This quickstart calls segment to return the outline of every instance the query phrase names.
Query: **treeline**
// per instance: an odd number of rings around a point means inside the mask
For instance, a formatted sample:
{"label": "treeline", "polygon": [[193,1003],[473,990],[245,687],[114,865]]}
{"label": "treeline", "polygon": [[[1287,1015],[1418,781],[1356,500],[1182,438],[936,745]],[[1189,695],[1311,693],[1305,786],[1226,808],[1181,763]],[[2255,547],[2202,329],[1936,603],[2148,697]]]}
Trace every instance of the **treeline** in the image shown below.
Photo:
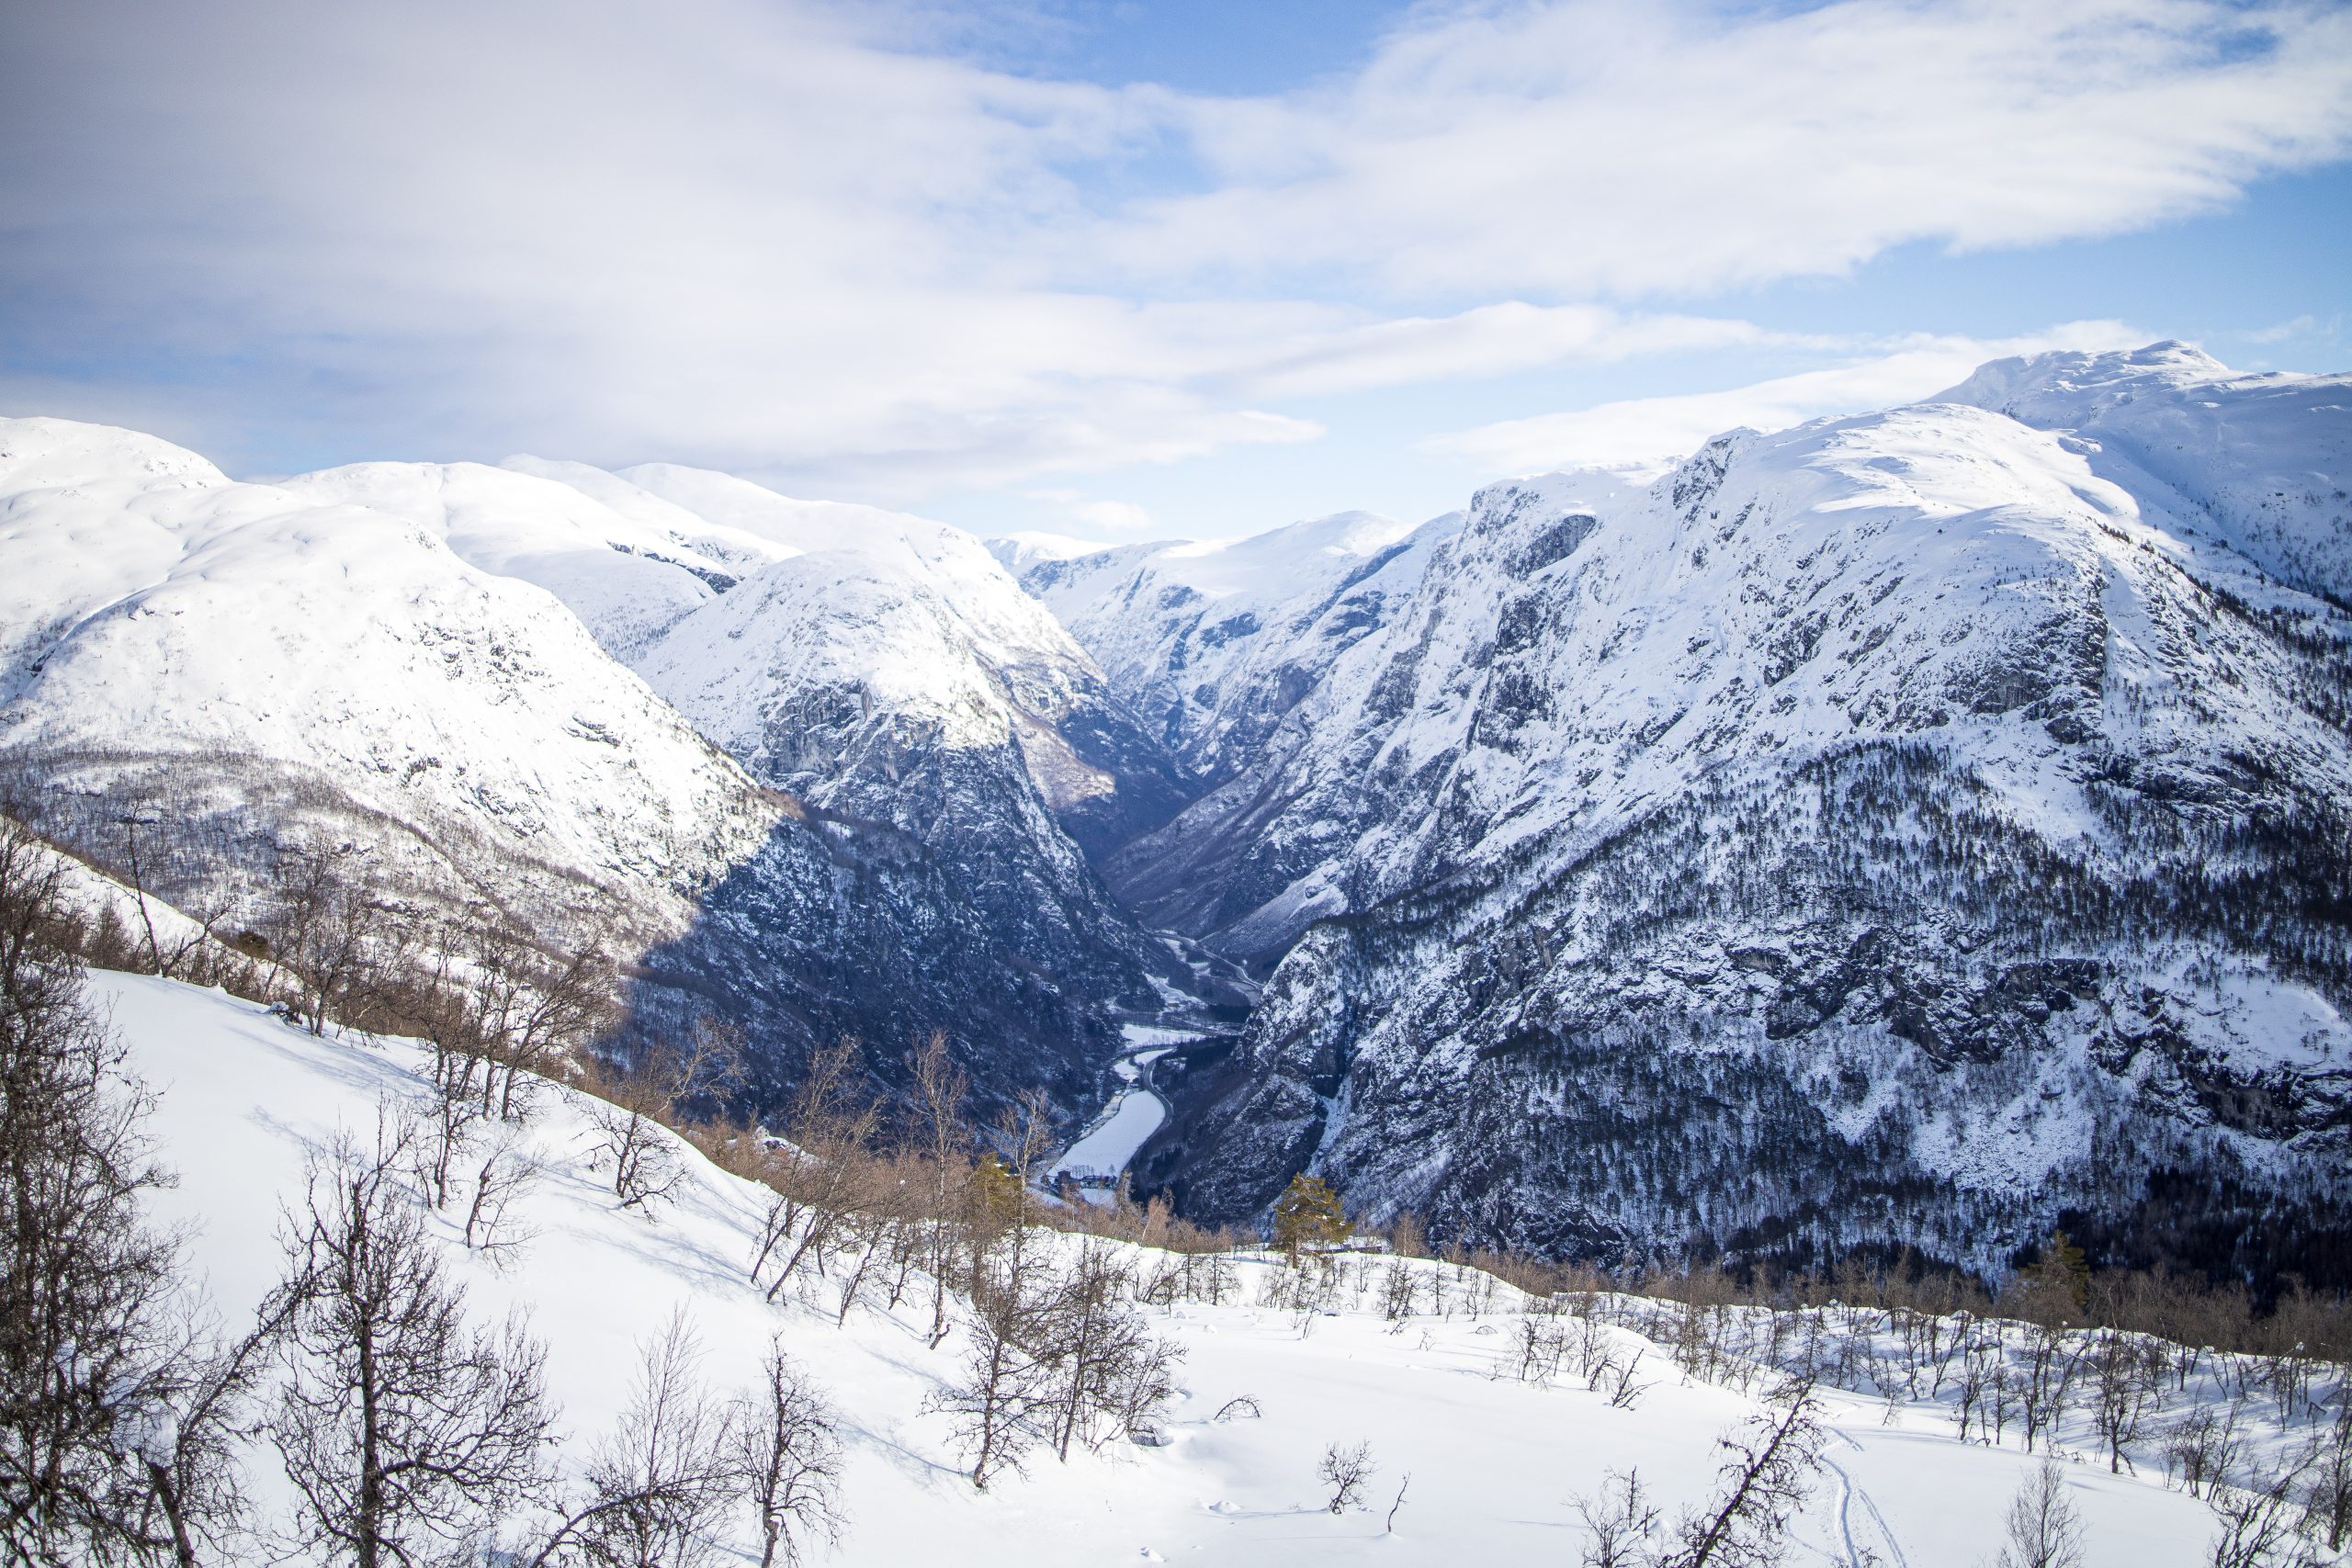
{"label": "treeline", "polygon": [[[496,920],[423,920],[368,888],[352,848],[300,842],[280,850],[270,897],[239,920],[216,908],[182,926],[152,915],[142,893],[130,920],[113,908],[59,926],[60,941],[92,965],[173,977],[273,1005],[315,1033],[330,1025],[421,1039],[433,1048],[444,1125],[435,1131],[435,1188],[446,1201],[448,1167],[470,1121],[514,1114],[516,1085],[539,1077],[572,1082],[605,1102],[616,1197],[633,1204],[666,1178],[651,1128],[674,1128],[736,1173],[787,1190],[816,1181],[803,1208],[828,1215],[808,1248],[809,1267],[839,1248],[899,1250],[910,1222],[893,1211],[922,1191],[936,1205],[966,1204],[984,1152],[993,1164],[1041,1150],[1054,1130],[1035,1097],[985,1129],[966,1122],[967,1084],[937,1034],[902,1064],[907,1094],[883,1095],[855,1043],[818,1053],[774,1132],[739,1113],[742,1044],[721,1026],[689,1028],[685,1041],[619,1041],[616,965],[594,947],[555,954]],[[1418,1216],[1406,1213],[1381,1234],[1394,1251],[1469,1263],[1537,1293],[1595,1283],[1629,1293],[1787,1308],[1841,1302],[2044,1322],[2053,1298],[2037,1283],[2036,1255],[2001,1284],[1901,1249],[1858,1247],[1826,1268],[1672,1263],[1611,1272],[1501,1251],[1431,1246]],[[2070,1321],[2261,1357],[2296,1344],[2326,1345],[2338,1359],[2352,1340],[2352,1308],[2342,1291],[2313,1290],[2293,1277],[2223,1282],[2160,1264],[2150,1269],[2086,1267]],[[1025,1221],[1199,1256],[1238,1250],[1261,1239],[1253,1233],[1189,1224],[1159,1201],[1138,1205],[1122,1186],[1109,1202],[1032,1205]],[[138,827],[127,823],[112,871],[138,890],[143,865]],[[873,1287],[860,1277],[841,1314]],[[1678,1157],[1670,1143],[1650,1157]]]}

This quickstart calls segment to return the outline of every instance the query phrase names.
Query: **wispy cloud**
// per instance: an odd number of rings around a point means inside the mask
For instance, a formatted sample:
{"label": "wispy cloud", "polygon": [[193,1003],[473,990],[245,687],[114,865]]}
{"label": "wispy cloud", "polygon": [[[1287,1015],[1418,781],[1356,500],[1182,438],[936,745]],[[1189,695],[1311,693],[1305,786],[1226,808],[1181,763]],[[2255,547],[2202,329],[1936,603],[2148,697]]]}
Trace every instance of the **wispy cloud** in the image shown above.
{"label": "wispy cloud", "polygon": [[1158,525],[1149,511],[1137,503],[1123,500],[1092,498],[1079,491],[1065,489],[1034,489],[1022,491],[1023,499],[1043,503],[1066,523],[1107,535],[1142,535]]}
{"label": "wispy cloud", "polygon": [[2246,341],[2266,345],[2280,344],[2312,335],[2320,330],[2318,321],[2311,314],[2303,314],[2290,320],[2244,333]]}
{"label": "wispy cloud", "polygon": [[2352,131],[2352,10],[2324,4],[2214,5],[2197,0],[1844,0],[1798,7],[1567,0],[1554,4],[1464,5],[1421,13],[1355,81],[1288,99],[1180,106],[1220,177],[1213,189],[1159,201],[1107,236],[1131,265],[1249,267],[1273,278],[1338,268],[1392,293],[1445,289],[1634,299],[1844,271],[1894,245],[1927,240],[1966,250],[2104,235],[2221,207],[2257,175],[2342,157]]}
{"label": "wispy cloud", "polygon": [[1586,304],[1542,307],[1515,301],[1480,307],[1448,316],[1396,318],[1304,333],[1265,350],[1259,358],[1238,353],[1214,374],[1250,397],[1270,398],[1321,394],[1492,375],[1570,362],[1606,363],[1647,354],[1757,345],[1781,340],[1743,320],[1663,313],[1630,313]]}

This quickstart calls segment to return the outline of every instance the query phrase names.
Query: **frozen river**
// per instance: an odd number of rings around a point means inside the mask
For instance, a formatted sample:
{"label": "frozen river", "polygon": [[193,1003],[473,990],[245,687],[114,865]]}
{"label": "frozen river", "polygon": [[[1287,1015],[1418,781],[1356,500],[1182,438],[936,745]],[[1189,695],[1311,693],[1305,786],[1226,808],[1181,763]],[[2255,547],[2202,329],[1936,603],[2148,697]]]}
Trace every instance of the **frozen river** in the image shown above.
{"label": "frozen river", "polygon": [[1167,1120],[1167,1104],[1142,1082],[1146,1067],[1166,1053],[1164,1047],[1142,1052],[1115,1063],[1114,1069],[1126,1085],[1102,1115],[1058,1158],[1052,1174],[1114,1182],[1144,1143]]}

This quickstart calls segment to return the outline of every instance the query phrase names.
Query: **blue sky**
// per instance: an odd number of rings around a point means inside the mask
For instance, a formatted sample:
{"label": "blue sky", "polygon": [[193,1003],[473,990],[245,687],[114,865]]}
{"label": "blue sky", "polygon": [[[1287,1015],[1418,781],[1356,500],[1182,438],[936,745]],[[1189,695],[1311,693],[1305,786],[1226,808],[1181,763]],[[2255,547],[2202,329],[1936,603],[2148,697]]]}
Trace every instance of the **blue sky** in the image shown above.
{"label": "blue sky", "polygon": [[813,4],[804,0],[706,0],[654,11],[613,0],[355,7],[94,2],[0,14],[0,44],[23,86],[0,103],[0,406],[150,428],[251,476],[368,458],[494,458],[522,450],[616,466],[656,458],[728,468],[797,493],[899,504],[989,532],[1030,528],[1102,539],[1239,533],[1348,507],[1429,516],[1504,473],[1666,458],[1729,423],[1773,423],[1928,394],[1996,354],[2188,337],[2242,369],[2344,369],[2352,280],[2352,6],[2163,0],[1840,0],[1812,6],[1575,0],[1445,4]]}

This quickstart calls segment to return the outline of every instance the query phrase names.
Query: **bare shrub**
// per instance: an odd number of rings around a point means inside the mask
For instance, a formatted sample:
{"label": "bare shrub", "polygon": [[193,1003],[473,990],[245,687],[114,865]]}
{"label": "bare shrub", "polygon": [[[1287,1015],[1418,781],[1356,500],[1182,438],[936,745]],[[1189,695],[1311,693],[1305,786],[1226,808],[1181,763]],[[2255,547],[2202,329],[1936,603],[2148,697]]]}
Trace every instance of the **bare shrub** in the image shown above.
{"label": "bare shrub", "polygon": [[599,1568],[695,1568],[718,1560],[723,1517],[733,1499],[739,1476],[730,1412],[712,1401],[696,1378],[701,1348],[682,1312],[643,1347],[632,1398],[616,1428],[594,1445],[585,1470],[589,1496],[566,1525],[569,1553]]}
{"label": "bare shrub", "polygon": [[2005,1517],[2005,1539],[1996,1560],[1996,1568],[2080,1568],[2082,1559],[2079,1518],[2065,1494],[2064,1468],[2055,1459],[2046,1457],[2020,1486]]}
{"label": "bare shrub", "polygon": [[2301,1464],[2278,1473],[2259,1486],[2242,1488],[2223,1484],[2210,1489],[2205,1501],[2216,1522],[2217,1533],[2208,1546],[2207,1560],[2211,1568],[2304,1568],[2316,1560],[2310,1544],[2299,1532],[2304,1516],[2300,1497]]}
{"label": "bare shrub", "polygon": [[927,1406],[955,1416],[955,1438],[969,1457],[974,1487],[982,1491],[1003,1472],[1023,1472],[1028,1454],[1041,1438],[1057,1394],[1055,1371],[1030,1349],[1044,1337],[1044,1319],[1054,1304],[1043,1280],[1018,1250],[1001,1249],[985,1265],[974,1298],[962,1379],[932,1395]]}
{"label": "bare shrub", "polygon": [[650,1213],[656,1205],[669,1200],[686,1170],[662,1115],[658,1100],[633,1081],[607,1081],[584,1107],[594,1134],[595,1168],[607,1173],[610,1189],[619,1207]]}
{"label": "bare shrub", "polygon": [[1361,1441],[1345,1449],[1336,1442],[1328,1447],[1318,1464],[1317,1477],[1331,1492],[1325,1507],[1334,1516],[1357,1504],[1365,1484],[1379,1471],[1368,1441]]}
{"label": "bare shrub", "polygon": [[761,1568],[800,1562],[803,1541],[817,1540],[837,1544],[845,1527],[840,1498],[841,1451],[835,1413],[820,1391],[786,1353],[780,1337],[770,1343],[758,1389],[737,1402],[732,1414],[733,1461],[739,1489],[749,1501],[762,1542]]}
{"label": "bare shrub", "polygon": [[1637,1471],[1606,1473],[1599,1495],[1589,1497],[1578,1495],[1574,1503],[1588,1535],[1579,1556],[1582,1568],[1648,1568],[1657,1561],[1653,1540],[1659,1518],[1659,1510],[1649,1502]]}
{"label": "bare shrub", "polygon": [[473,1190],[462,1229],[465,1245],[503,1264],[518,1256],[530,1238],[513,1216],[514,1206],[538,1180],[543,1169],[530,1150],[511,1132],[492,1141],[484,1150],[472,1179]]}
{"label": "bare shrub", "polygon": [[1124,1298],[1132,1278],[1113,1249],[1097,1242],[1081,1243],[1054,1286],[1054,1298],[1042,1321],[1046,1337],[1037,1353],[1053,1370],[1055,1382],[1052,1438],[1057,1456],[1066,1460],[1074,1440],[1094,1447],[1138,1429],[1173,1396],[1173,1366],[1182,1354],[1182,1348],[1154,1337],[1143,1317]]}
{"label": "bare shrub", "polygon": [[423,1224],[421,1206],[398,1182],[408,1154],[380,1130],[373,1151],[364,1151],[346,1134],[309,1166],[304,1201],[286,1237],[285,1330],[279,1342],[285,1376],[264,1429],[282,1458],[298,1499],[290,1545],[296,1551],[350,1557],[366,1567],[433,1559],[481,1543],[499,1521],[526,1511],[545,1492],[552,1416],[544,1392],[541,1347],[516,1319],[494,1335],[467,1326],[461,1289],[445,1275]]}

